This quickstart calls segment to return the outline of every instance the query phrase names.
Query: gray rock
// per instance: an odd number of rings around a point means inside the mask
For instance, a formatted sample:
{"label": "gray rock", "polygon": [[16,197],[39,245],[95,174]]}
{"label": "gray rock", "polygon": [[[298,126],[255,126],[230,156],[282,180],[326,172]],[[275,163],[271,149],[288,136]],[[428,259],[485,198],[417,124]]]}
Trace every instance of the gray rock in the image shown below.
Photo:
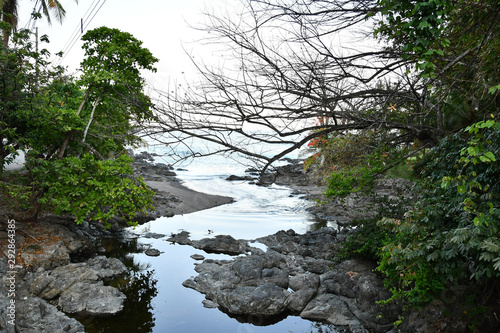
{"label": "gray rock", "polygon": [[145,253],[146,255],[156,257],[161,255],[159,254],[163,253],[158,250],[159,249],[150,248],[145,251]]}
{"label": "gray rock", "polygon": [[108,315],[120,312],[123,308],[123,303],[126,298],[124,294],[115,288],[110,286],[104,286],[101,282],[92,284],[87,282],[77,282],[63,292],[58,299],[58,306],[66,313],[82,313],[94,315]]}
{"label": "gray rock", "polygon": [[193,241],[191,245],[196,248],[203,250],[209,253],[221,253],[231,255],[245,254],[248,250],[248,245],[246,241],[239,241],[235,239],[229,235],[218,235],[213,238],[205,238],[197,241]]}
{"label": "gray rock", "polygon": [[58,332],[81,333],[85,332],[83,325],[76,320],[68,317],[54,306],[50,304],[38,297],[31,297],[16,302],[16,332],[30,333],[49,332]]}
{"label": "gray rock", "polygon": [[149,232],[143,235],[144,238],[152,238],[157,239],[165,237],[165,236],[166,235],[157,233]]}
{"label": "gray rock", "polygon": [[202,303],[205,308],[214,309],[212,308],[217,308],[218,306],[215,302],[208,300],[203,300]]}
{"label": "gray rock", "polygon": [[332,294],[323,294],[317,296],[312,300],[311,300],[300,314],[301,317],[305,319],[316,320],[320,320],[319,321],[327,319],[329,323],[331,323],[337,326],[349,326],[355,324],[359,324],[359,320],[353,314],[345,300],[344,297]]}
{"label": "gray rock", "polygon": [[302,312],[311,299],[315,297],[317,293],[317,289],[309,288],[304,288],[292,293],[291,293],[287,299],[285,304],[292,312],[297,313]]}
{"label": "gray rock", "polygon": [[104,256],[98,256],[88,260],[86,264],[87,264],[89,268],[97,272],[97,274],[100,278],[107,279],[114,278],[122,275],[127,272],[127,268],[119,259],[115,258],[108,258]]}
{"label": "gray rock", "polygon": [[199,254],[194,254],[190,256],[192,259],[197,260],[203,260],[206,258],[203,255]]}
{"label": "gray rock", "polygon": [[320,277],[316,274],[296,274],[298,275],[291,276],[289,279],[289,285],[292,290],[296,291],[307,288],[310,289],[317,290],[320,284]]}
{"label": "gray rock", "polygon": [[190,245],[193,243],[192,242],[189,238],[190,233],[186,231],[182,231],[179,233],[175,234],[171,234],[171,235],[166,241],[179,244],[182,245]]}
{"label": "gray rock", "polygon": [[69,313],[112,314],[121,311],[125,299],[125,295],[112,286],[103,286],[103,280],[117,277],[125,273],[127,270],[123,263],[115,258],[108,258],[100,256],[92,259],[85,263],[76,263],[58,267],[51,271],[45,271],[42,266],[31,276],[27,278],[31,293],[48,301],[56,301],[64,312]]}
{"label": "gray rock", "polygon": [[[387,332],[392,329],[392,324],[401,312],[400,305],[378,306],[377,301],[390,297],[381,280],[373,272],[374,265],[360,260],[350,260],[335,264],[331,259],[336,254],[330,245],[340,237],[334,230],[326,228],[323,235],[320,230],[298,235],[293,230],[283,231],[257,240],[271,248],[266,252],[253,252],[249,255],[235,257],[233,260],[205,260],[195,267],[197,276],[184,282],[185,287],[192,288],[204,294],[206,298],[228,313],[236,315],[274,316],[287,312],[295,313],[306,319],[322,321],[347,328],[350,332]],[[217,248],[232,246],[241,250],[247,242],[229,237],[219,237],[223,245],[219,244]],[[288,287],[294,292],[289,292]]]}
{"label": "gray rock", "polygon": [[262,283],[255,287],[247,286],[240,286],[232,290],[226,290],[218,293],[215,301],[222,307],[232,314],[251,314],[259,316],[275,316],[281,314],[286,310],[285,303],[288,296],[289,292],[271,283]]}

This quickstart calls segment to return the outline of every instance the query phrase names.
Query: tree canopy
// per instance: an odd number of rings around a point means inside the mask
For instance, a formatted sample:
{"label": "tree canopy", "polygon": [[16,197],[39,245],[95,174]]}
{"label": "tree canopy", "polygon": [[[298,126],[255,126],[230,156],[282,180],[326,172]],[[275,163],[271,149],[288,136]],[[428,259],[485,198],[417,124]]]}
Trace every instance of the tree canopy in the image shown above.
{"label": "tree canopy", "polygon": [[[500,274],[500,256],[498,166],[500,155],[498,148],[500,96],[500,47],[500,3],[495,0],[467,1],[427,0],[359,0],[353,1],[331,0],[247,0],[242,14],[236,17],[207,11],[205,24],[197,28],[208,33],[206,43],[217,45],[221,51],[220,66],[207,64],[192,58],[200,73],[201,81],[163,93],[155,108],[156,120],[150,134],[172,147],[174,153],[179,146],[188,146],[190,138],[206,140],[211,143],[208,150],[190,155],[221,153],[244,155],[259,164],[263,173],[275,162],[293,151],[308,146],[305,167],[320,171],[327,184],[326,196],[339,198],[372,188],[376,179],[401,166],[409,165],[417,188],[416,201],[385,204],[372,220],[357,221],[357,231],[350,244],[362,245],[350,255],[361,255],[368,243],[372,249],[364,253],[377,262],[396,298],[401,297],[413,305],[428,302],[445,289],[473,278],[472,285],[488,288],[494,296]],[[278,149],[261,150],[274,144]],[[482,305],[489,300],[478,298]]]}
{"label": "tree canopy", "polygon": [[[221,68],[196,62],[203,80],[172,92],[164,92],[162,102],[156,107],[161,119],[156,131],[173,134],[168,143],[184,143],[187,136],[202,138],[217,144],[219,152],[240,153],[260,161],[264,169],[291,151],[301,148],[312,139],[333,133],[374,130],[390,132],[387,143],[393,146],[418,142],[432,146],[442,138],[498,109],[498,92],[487,93],[498,84],[498,68],[495,64],[498,36],[498,5],[493,1],[476,5],[468,2],[460,3],[412,2],[342,1],[331,0],[323,1],[260,1],[246,1],[245,12],[237,18],[208,13],[206,23],[200,29],[209,33],[207,42],[221,46],[223,60]],[[274,144],[282,148],[276,154],[263,154],[251,148],[261,143]],[[474,88],[468,82],[475,82]]]}
{"label": "tree canopy", "polygon": [[135,127],[151,118],[151,101],[144,93],[145,82],[141,75],[141,70],[155,71],[156,58],[130,34],[114,29],[102,27],[87,32],[83,37],[85,57],[81,65],[82,74],[78,78],[68,76],[62,68],[52,68],[46,59],[49,54],[44,48],[38,53],[29,41],[27,30],[15,35],[13,48],[4,47],[0,53],[2,60],[2,97],[0,131],[1,138],[0,155],[2,169],[9,163],[18,151],[25,151],[28,174],[25,185],[16,192],[16,186],[11,186],[9,191],[32,209],[34,219],[42,208],[74,215],[78,223],[90,218],[105,222],[116,215],[131,219],[137,213],[151,208],[152,191],[148,190],[140,178],[134,177],[125,148],[140,143]]}

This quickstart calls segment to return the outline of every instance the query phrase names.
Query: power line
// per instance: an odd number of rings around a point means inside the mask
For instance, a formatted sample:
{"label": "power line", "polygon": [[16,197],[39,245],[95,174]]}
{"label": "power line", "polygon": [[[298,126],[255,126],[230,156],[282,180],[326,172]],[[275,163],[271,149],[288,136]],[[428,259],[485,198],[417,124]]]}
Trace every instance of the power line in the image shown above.
{"label": "power line", "polygon": [[[79,23],[71,36],[68,40],[63,48],[62,53],[63,51],[63,56],[59,59],[55,61],[55,65],[60,65],[72,49],[76,43],[79,39],[100,10],[104,4],[108,0],[103,0],[101,4],[101,0],[94,0],[87,10],[83,17]],[[93,15],[90,19],[90,17],[93,13]],[[83,26],[86,22],[86,24],[83,28]]]}

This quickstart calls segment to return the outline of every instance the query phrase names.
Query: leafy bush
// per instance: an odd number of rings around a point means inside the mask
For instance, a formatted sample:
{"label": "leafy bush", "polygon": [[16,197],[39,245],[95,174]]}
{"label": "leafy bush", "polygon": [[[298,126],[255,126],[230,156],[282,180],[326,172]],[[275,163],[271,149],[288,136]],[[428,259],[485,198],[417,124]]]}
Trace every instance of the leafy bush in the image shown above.
{"label": "leafy bush", "polygon": [[386,275],[396,297],[402,297],[414,304],[420,304],[428,301],[444,288],[454,284],[472,279],[479,284],[495,281],[500,277],[500,163],[497,158],[500,154],[500,124],[492,120],[476,123],[456,135],[443,139],[439,146],[432,150],[421,169],[422,179],[419,190],[421,197],[407,218],[394,221],[382,221],[378,224],[383,228],[389,227],[393,230],[395,237],[383,247],[381,260],[378,269]]}
{"label": "leafy bush", "polygon": [[404,159],[406,150],[399,147],[394,148],[389,145],[391,141],[391,135],[383,131],[366,130],[355,133],[348,133],[344,135],[338,135],[314,141],[312,147],[315,153],[305,163],[306,168],[314,168],[315,172],[325,178],[327,183],[326,196],[331,197],[343,198],[352,193],[363,191],[369,192],[372,188],[377,177],[383,174]]}
{"label": "leafy bush", "polygon": [[60,160],[48,161],[38,160],[39,164],[33,168],[32,173],[34,177],[34,188],[39,191],[38,203],[47,208],[53,210],[56,214],[67,213],[74,215],[77,224],[82,223],[86,218],[107,224],[110,219],[115,216],[122,216],[131,221],[137,212],[144,212],[148,209],[152,209],[151,200],[153,193],[140,178],[136,179],[132,178],[133,171],[130,165],[131,159],[124,154],[118,158],[104,161],[97,160],[91,155],[85,155],[81,158],[69,157]]}

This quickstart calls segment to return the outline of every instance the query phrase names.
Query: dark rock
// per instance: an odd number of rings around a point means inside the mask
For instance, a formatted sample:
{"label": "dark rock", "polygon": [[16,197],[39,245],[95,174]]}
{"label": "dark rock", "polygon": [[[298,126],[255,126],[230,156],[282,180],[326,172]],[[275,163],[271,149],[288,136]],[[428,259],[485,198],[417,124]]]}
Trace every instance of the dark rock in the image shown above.
{"label": "dark rock", "polygon": [[158,250],[159,249],[150,248],[145,251],[145,253],[146,255],[154,257],[160,256],[160,254],[163,253]]}
{"label": "dark rock", "polygon": [[278,315],[286,311],[285,302],[289,294],[289,292],[271,283],[262,283],[255,287],[247,286],[240,286],[232,290],[225,290],[217,294],[215,300],[218,304],[232,314],[249,314],[267,317]]}
{"label": "dark rock", "polygon": [[75,319],[67,317],[64,313],[58,310],[55,306],[50,304],[38,297],[30,297],[16,302],[16,332],[30,333],[49,332],[57,332],[80,333],[85,332],[84,326]]}
{"label": "dark rock", "polygon": [[241,176],[231,175],[225,179],[228,181],[253,181],[254,179],[254,177],[250,176]]}
{"label": "dark rock", "polygon": [[186,231],[182,231],[179,233],[175,234],[171,234],[171,236],[165,240],[174,243],[176,243],[182,245],[190,245],[193,243],[189,238],[190,233]]}
{"label": "dark rock", "polygon": [[192,259],[197,260],[203,260],[206,258],[202,255],[198,254],[194,254],[190,256]]}
{"label": "dark rock", "polygon": [[[257,239],[271,248],[266,252],[262,251],[236,257],[232,260],[205,260],[196,266],[197,277],[184,281],[183,285],[205,294],[206,299],[213,302],[224,311],[234,315],[242,315],[271,317],[290,312],[298,314],[303,318],[327,322],[344,327],[351,332],[389,332],[401,311],[401,307],[396,304],[381,307],[377,302],[390,296],[382,282],[373,272],[374,264],[356,260],[348,260],[338,264],[324,258],[333,258],[335,253],[330,244],[338,242],[337,237],[344,237],[333,229],[325,228],[300,235],[291,230],[278,232],[273,235]],[[242,250],[241,245],[248,242],[226,237],[218,236],[219,242],[218,249],[225,243]],[[216,241],[217,237],[210,240]]]}
{"label": "dark rock", "polygon": [[292,290],[297,291],[301,289],[310,289],[317,290],[320,284],[320,277],[316,274],[307,273],[305,274],[299,274],[292,276],[290,276],[289,281],[289,286]]}
{"label": "dark rock", "polygon": [[360,325],[359,320],[354,315],[343,297],[333,294],[323,294],[317,296],[309,302],[300,315],[303,318],[313,320],[328,320],[328,322],[338,326]]}
{"label": "dark rock", "polygon": [[165,237],[165,235],[163,234],[149,232],[142,235],[142,237],[147,238],[152,238],[157,239]]}
{"label": "dark rock", "polygon": [[315,297],[317,293],[317,289],[308,288],[304,288],[290,294],[285,303],[285,306],[289,309],[294,313],[301,313],[308,303]]}
{"label": "dark rock", "polygon": [[240,241],[235,239],[231,236],[227,235],[218,235],[213,238],[205,238],[197,241],[193,241],[190,245],[198,249],[203,250],[209,253],[221,253],[231,255],[235,255],[242,254],[246,253],[248,249],[248,245],[246,241]]}
{"label": "dark rock", "polygon": [[135,154],[134,155],[132,151],[133,160],[137,162],[138,160],[139,162],[144,160],[149,161],[154,161],[154,157],[149,153],[145,151]]}

